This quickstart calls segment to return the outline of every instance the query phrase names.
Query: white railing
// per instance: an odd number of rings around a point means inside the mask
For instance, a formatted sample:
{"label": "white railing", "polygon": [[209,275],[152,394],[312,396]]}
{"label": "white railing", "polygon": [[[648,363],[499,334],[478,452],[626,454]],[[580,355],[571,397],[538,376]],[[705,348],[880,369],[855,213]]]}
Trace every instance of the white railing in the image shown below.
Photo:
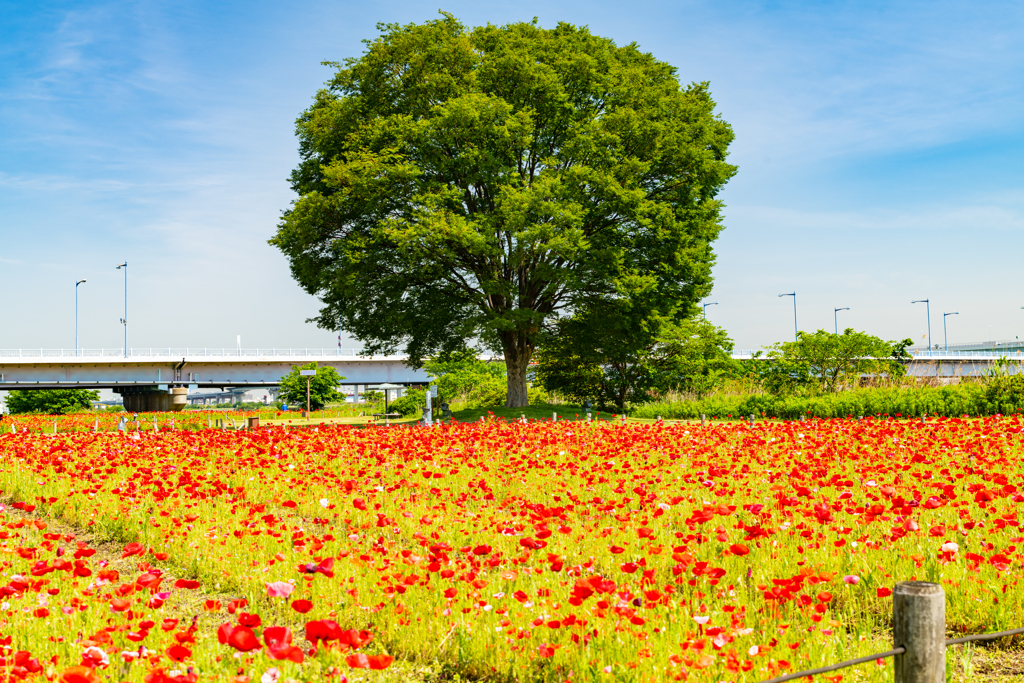
{"label": "white railing", "polygon": [[[994,359],[1006,357],[1010,360],[1024,360],[1024,351],[1013,349],[1001,350],[997,349],[978,351],[960,351],[937,349],[930,350],[926,349],[913,349],[907,349],[911,356],[911,360],[947,360],[976,358],[981,359]],[[738,360],[749,360],[757,350],[744,349],[742,350],[734,350],[732,357]],[[762,349],[762,359],[764,354]]]}
{"label": "white railing", "polygon": [[[1017,340],[1002,340],[949,344],[948,346],[939,344],[939,348],[933,348],[932,351],[941,351],[947,348],[951,351],[964,351],[997,352],[1006,349],[1011,349],[1015,351],[1018,349],[1024,349],[1024,342]],[[916,351],[928,351],[928,347],[912,347],[907,350],[913,353]]]}
{"label": "white railing", "polygon": [[37,358],[87,359],[104,358],[114,359],[119,358],[139,359],[160,358],[176,359],[187,358],[256,358],[273,357],[292,358],[359,357],[361,350],[355,349],[331,348],[324,349],[306,348],[233,349],[229,348],[182,348],[167,347],[163,348],[129,348],[126,354],[124,349],[47,349],[43,348],[27,349],[0,349],[0,359]]}
{"label": "white railing", "polygon": [[1004,350],[994,349],[989,350],[957,351],[951,349],[948,351],[941,349],[908,349],[908,353],[910,353],[914,359],[922,358],[923,359],[932,358],[936,359],[981,358],[985,358],[992,359],[1005,357],[1012,360],[1016,359],[1020,360],[1024,360],[1024,353],[1018,349],[1008,349]]}

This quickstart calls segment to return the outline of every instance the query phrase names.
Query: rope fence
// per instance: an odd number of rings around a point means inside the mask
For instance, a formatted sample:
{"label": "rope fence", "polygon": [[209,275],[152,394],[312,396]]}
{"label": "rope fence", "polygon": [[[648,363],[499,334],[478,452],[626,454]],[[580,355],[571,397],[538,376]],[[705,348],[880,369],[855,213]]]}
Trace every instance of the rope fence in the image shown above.
{"label": "rope fence", "polygon": [[945,647],[979,641],[987,641],[1024,633],[1024,628],[945,639],[945,611],[944,592],[939,584],[911,581],[897,584],[893,593],[893,605],[894,643],[898,643],[897,647],[885,652],[864,656],[823,667],[795,672],[766,680],[760,683],[780,683],[827,673],[854,666],[892,657],[895,658],[895,683],[939,683],[945,681]]}
{"label": "rope fence", "polygon": [[793,673],[771,679],[761,683],[780,683],[801,678],[827,673],[845,668],[878,660],[902,654],[906,651],[902,646],[886,652],[857,658],[832,665]]}

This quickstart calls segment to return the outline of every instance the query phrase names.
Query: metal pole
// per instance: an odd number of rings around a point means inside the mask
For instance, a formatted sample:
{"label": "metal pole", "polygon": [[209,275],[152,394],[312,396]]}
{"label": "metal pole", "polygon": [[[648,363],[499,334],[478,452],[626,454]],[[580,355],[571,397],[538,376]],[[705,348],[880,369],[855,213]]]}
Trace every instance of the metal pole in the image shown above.
{"label": "metal pole", "polygon": [[310,410],[310,386],[311,378],[307,377],[307,418]]}
{"label": "metal pole", "polygon": [[794,291],[793,296],[794,318],[794,323],[795,339],[798,339],[798,334],[797,311],[796,294]]}
{"label": "metal pole", "polygon": [[124,327],[124,357],[128,358],[127,335],[127,260],[124,263],[117,266],[116,269],[124,269],[124,316],[121,320],[121,322]]}
{"label": "metal pole", "polygon": [[787,296],[793,296],[794,318],[794,324],[795,340],[798,341],[799,337],[797,319],[796,291],[792,293],[787,293],[779,294],[778,297]]}
{"label": "metal pole", "polygon": [[944,344],[945,352],[948,353],[948,342],[946,320],[947,315],[957,315],[959,312],[949,312],[943,314],[943,324],[944,340]]}
{"label": "metal pole", "polygon": [[844,307],[840,308],[834,308],[834,314],[835,334],[839,335],[838,334],[837,313],[840,310],[850,310],[849,307]]}
{"label": "metal pole", "polygon": [[75,344],[76,356],[79,356],[79,327],[78,304],[78,286],[87,281],[84,279],[76,282],[75,291]]}
{"label": "metal pole", "polygon": [[931,334],[930,329],[930,302],[926,298],[926,306],[927,326],[928,336],[929,350],[931,350],[932,346]]}
{"label": "metal pole", "polygon": [[932,345],[931,339],[930,324],[930,302],[928,298],[923,300],[915,300],[910,303],[926,303],[927,328],[928,340],[928,345],[929,355],[931,355]]}
{"label": "metal pole", "polygon": [[709,306],[714,305],[718,305],[718,302],[711,302],[709,303],[704,303],[703,306],[703,316],[705,320],[706,318],[706,308]]}
{"label": "metal pole", "polygon": [[893,595],[893,646],[905,648],[905,652],[894,658],[895,683],[945,683],[945,603],[943,590],[939,584],[915,581],[897,583]]}

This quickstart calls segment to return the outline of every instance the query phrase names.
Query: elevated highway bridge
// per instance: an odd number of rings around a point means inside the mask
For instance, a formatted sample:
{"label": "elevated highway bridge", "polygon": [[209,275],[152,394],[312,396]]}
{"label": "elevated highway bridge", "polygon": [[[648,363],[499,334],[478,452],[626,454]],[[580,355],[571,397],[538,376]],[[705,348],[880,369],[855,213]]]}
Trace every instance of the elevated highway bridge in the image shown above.
{"label": "elevated highway bridge", "polygon": [[[943,350],[907,349],[912,357],[906,362],[907,376],[925,378],[929,377],[944,378],[975,377],[984,376],[998,365],[1004,365],[1007,374],[1017,374],[1023,371],[1024,357],[1023,349],[996,349],[955,351],[951,348],[948,352]],[[751,360],[757,352],[753,350],[740,350],[733,353],[733,358],[739,360]]]}
{"label": "elevated highway bridge", "polygon": [[0,350],[0,390],[35,389],[110,389],[122,395],[128,410],[180,410],[186,403],[189,390],[203,388],[273,388],[296,366],[313,362],[334,368],[344,378],[343,385],[364,385],[388,382],[401,385],[422,384],[430,381],[425,371],[411,368],[406,364],[407,356],[360,356],[355,350],[326,349],[224,349],[165,348],[161,349],[129,349],[128,355],[121,349],[30,349]]}
{"label": "elevated highway bridge", "polygon": [[[231,349],[162,348],[154,349],[92,349],[0,349],[0,390],[37,389],[110,389],[122,395],[128,410],[179,410],[185,406],[189,390],[204,388],[273,388],[296,366],[313,362],[334,368],[344,378],[343,385],[370,385],[384,382],[406,386],[426,383],[430,380],[424,370],[408,367],[406,355],[361,356],[357,350],[331,349]],[[1012,374],[1020,372],[1024,356],[1024,347],[1007,345],[1002,348],[951,350],[911,349],[912,358],[907,364],[908,376],[946,378],[980,376],[991,370],[1001,359],[1009,360],[1005,370]],[[755,351],[738,350],[732,356],[740,360],[753,358]]]}

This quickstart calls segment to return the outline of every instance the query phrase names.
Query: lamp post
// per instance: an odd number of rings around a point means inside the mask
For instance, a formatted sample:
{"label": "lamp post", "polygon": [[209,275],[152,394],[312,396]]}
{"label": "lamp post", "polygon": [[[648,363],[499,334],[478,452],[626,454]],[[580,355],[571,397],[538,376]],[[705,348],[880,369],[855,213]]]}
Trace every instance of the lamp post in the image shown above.
{"label": "lamp post", "polygon": [[948,352],[948,339],[946,331],[946,317],[950,315],[958,315],[958,312],[949,312],[947,313],[943,313],[943,320],[944,342],[945,352],[949,353]]}
{"label": "lamp post", "polygon": [[932,347],[930,329],[930,303],[928,298],[923,300],[916,300],[911,302],[912,304],[917,303],[926,303],[927,328],[928,336],[928,344],[929,354],[931,354]]}
{"label": "lamp post", "polygon": [[75,344],[76,356],[79,356],[79,340],[78,307],[78,286],[87,281],[83,279],[76,282],[75,297]]}
{"label": "lamp post", "polygon": [[840,310],[850,310],[850,307],[844,307],[840,308],[834,308],[834,314],[835,334],[839,335],[838,334],[837,313]]}
{"label": "lamp post", "polygon": [[798,340],[797,310],[796,299],[796,295],[795,291],[791,293],[785,293],[777,295],[780,297],[787,296],[793,296],[794,319],[795,340]]}
{"label": "lamp post", "polygon": [[708,303],[704,303],[703,306],[703,316],[706,320],[706,308],[709,306],[714,305],[718,305],[718,302],[712,302]]}
{"label": "lamp post", "polygon": [[124,357],[128,358],[127,335],[127,262],[116,266],[116,269],[124,269],[125,282],[124,289],[124,316],[120,321],[124,328]]}
{"label": "lamp post", "polygon": [[310,408],[310,383],[312,378],[316,376],[317,370],[313,369],[311,370],[300,370],[300,377],[305,377],[307,382],[307,404],[306,417],[309,418]]}

